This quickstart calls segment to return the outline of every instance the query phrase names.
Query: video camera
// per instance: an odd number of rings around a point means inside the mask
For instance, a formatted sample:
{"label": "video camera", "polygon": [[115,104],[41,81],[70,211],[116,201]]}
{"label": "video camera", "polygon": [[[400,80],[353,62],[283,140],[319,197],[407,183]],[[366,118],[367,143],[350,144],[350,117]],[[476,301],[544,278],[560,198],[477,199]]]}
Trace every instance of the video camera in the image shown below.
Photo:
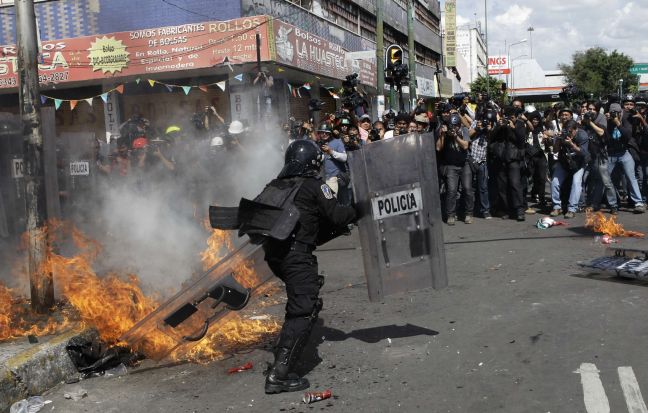
{"label": "video camera", "polygon": [[320,111],[324,105],[324,102],[319,99],[311,99],[309,102],[308,108],[310,112],[313,112]]}

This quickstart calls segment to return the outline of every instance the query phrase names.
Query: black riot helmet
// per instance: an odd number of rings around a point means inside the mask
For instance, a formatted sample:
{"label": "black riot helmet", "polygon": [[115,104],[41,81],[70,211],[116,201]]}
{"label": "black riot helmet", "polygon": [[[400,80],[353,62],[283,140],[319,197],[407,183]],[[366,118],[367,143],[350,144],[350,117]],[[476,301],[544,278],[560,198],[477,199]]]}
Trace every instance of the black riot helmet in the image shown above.
{"label": "black riot helmet", "polygon": [[316,176],[319,172],[324,158],[323,153],[316,143],[307,139],[293,141],[288,147],[285,154],[285,163],[283,168],[277,178],[284,178],[298,176]]}

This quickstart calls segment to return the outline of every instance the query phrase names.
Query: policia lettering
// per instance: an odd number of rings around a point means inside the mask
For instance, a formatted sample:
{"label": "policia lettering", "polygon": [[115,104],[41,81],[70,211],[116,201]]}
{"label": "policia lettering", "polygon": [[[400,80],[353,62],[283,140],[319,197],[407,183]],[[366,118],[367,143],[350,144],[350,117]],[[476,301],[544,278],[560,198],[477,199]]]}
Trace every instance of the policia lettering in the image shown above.
{"label": "policia lettering", "polygon": [[378,206],[380,214],[390,214],[393,212],[407,211],[414,210],[418,209],[418,208],[414,194],[407,195],[401,195],[398,197],[381,200],[378,201]]}

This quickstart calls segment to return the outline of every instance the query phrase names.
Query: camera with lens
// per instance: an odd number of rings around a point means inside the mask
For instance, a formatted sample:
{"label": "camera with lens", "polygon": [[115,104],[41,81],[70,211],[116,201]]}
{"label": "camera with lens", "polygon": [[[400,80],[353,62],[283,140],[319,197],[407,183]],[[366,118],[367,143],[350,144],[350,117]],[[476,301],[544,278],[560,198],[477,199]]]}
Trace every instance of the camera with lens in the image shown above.
{"label": "camera with lens", "polygon": [[372,129],[368,131],[368,139],[372,142],[380,140],[380,134],[378,130],[379,129],[373,128]]}
{"label": "camera with lens", "polygon": [[618,111],[611,111],[609,112],[610,116],[610,119],[615,119],[620,118],[621,113]]}
{"label": "camera with lens", "polygon": [[309,111],[313,112],[320,111],[324,105],[324,102],[319,99],[311,99],[309,102],[308,109],[309,107]]}
{"label": "camera with lens", "polygon": [[591,123],[589,122],[594,122],[596,118],[596,114],[592,112],[584,112],[582,116],[582,124],[585,126],[587,126]]}
{"label": "camera with lens", "polygon": [[628,112],[631,117],[637,115],[638,112],[634,109],[630,109],[629,111],[628,109]]}

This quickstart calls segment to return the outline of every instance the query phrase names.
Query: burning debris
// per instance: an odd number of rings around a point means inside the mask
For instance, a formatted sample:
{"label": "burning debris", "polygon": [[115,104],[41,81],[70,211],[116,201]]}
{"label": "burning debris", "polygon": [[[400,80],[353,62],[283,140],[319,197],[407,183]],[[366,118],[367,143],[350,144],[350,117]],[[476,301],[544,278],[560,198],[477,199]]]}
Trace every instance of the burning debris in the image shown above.
{"label": "burning debris", "polygon": [[611,237],[632,237],[643,238],[646,234],[636,231],[625,230],[622,225],[616,222],[616,216],[611,216],[607,219],[604,214],[600,212],[593,212],[589,209],[586,213],[585,227],[593,229],[593,231],[607,235]]}
{"label": "burning debris", "polygon": [[[160,307],[160,297],[144,294],[136,275],[113,272],[103,275],[97,274],[92,266],[102,251],[101,245],[88,237],[72,226],[67,226],[61,223],[51,223],[47,230],[61,240],[71,240],[76,254],[69,257],[56,253],[52,247],[57,241],[50,242],[45,269],[47,274],[53,274],[60,295],[64,298],[66,305],[52,315],[41,319],[30,311],[27,300],[18,296],[15,292],[0,283],[0,340],[30,335],[52,334],[74,327],[92,327],[97,330],[100,338],[107,346],[102,352],[100,359],[112,353],[104,351],[120,344],[119,338],[139,322]],[[277,332],[280,326],[274,319],[253,320],[230,313],[218,319],[217,327],[205,332],[204,338],[192,347],[179,348],[176,338],[158,330],[149,334],[135,346],[130,346],[129,351],[142,353],[151,358],[158,358],[162,355],[175,360],[186,359],[197,361],[209,361],[223,357],[226,352],[256,344]],[[213,230],[209,236],[207,249],[200,254],[203,268],[209,268],[234,249],[228,232]],[[236,267],[237,280],[246,288],[259,282],[253,269],[247,262],[241,262]],[[123,354],[115,350],[113,355]],[[124,361],[116,356],[114,360]]]}

